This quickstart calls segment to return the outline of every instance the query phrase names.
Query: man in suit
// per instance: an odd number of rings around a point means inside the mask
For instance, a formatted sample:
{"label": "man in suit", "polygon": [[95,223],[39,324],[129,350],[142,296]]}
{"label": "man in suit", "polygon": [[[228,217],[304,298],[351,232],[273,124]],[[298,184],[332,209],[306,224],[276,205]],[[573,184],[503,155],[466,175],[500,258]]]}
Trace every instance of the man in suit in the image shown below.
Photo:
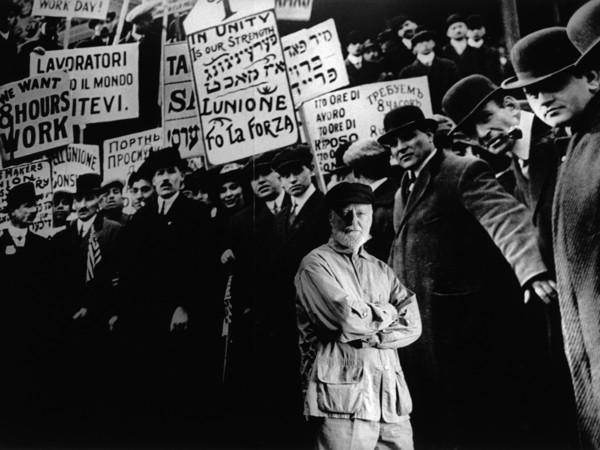
{"label": "man in suit", "polygon": [[466,53],[465,53],[468,47],[467,42],[467,26],[463,16],[456,14],[452,14],[446,19],[447,32],[446,34],[449,39],[449,43],[442,48],[440,55],[444,58],[454,61],[459,69],[461,76],[465,76],[471,73],[465,59]]}
{"label": "man in suit", "polygon": [[393,218],[394,198],[398,188],[393,179],[389,177],[390,171],[390,151],[374,140],[365,139],[353,142],[344,155],[344,162],[353,169],[354,181],[370,186],[374,193],[372,226],[370,231],[371,239],[363,245],[369,253],[382,261],[387,262],[391,246],[394,239]]}
{"label": "man in suit", "polygon": [[465,52],[465,62],[469,69],[462,75],[479,74],[484,75],[496,83],[500,83],[502,77],[502,73],[498,51],[494,48],[486,44],[484,39],[486,34],[486,29],[482,17],[476,13],[467,17],[466,21],[467,29],[467,49]]}
{"label": "man in suit", "polygon": [[[390,147],[392,154],[406,171],[396,198],[394,213],[395,238],[389,262],[403,283],[417,295],[423,323],[423,334],[413,350],[405,353],[407,379],[415,398],[414,426],[422,429],[424,439],[439,439],[441,445],[478,447],[491,443],[508,445],[517,431],[505,421],[519,397],[517,347],[522,316],[522,288],[533,290],[546,300],[556,295],[538,249],[528,210],[502,189],[484,161],[437,150],[432,142],[437,122],[426,118],[417,106],[403,106],[389,112],[384,118],[385,133],[378,141]],[[511,334],[504,333],[507,321],[511,323]]]}
{"label": "man in suit", "polygon": [[113,36],[112,29],[113,23],[116,17],[116,13],[110,10],[107,14],[106,19],[102,20],[97,19],[93,19],[88,22],[88,26],[94,33],[92,37],[79,42],[76,46],[78,48],[86,48],[100,46],[107,46],[111,44]]}
{"label": "man in suit", "polygon": [[[147,428],[148,422],[164,430],[193,412],[201,415],[215,409],[222,364],[220,357],[220,329],[223,310],[219,301],[225,287],[216,285],[216,270],[218,262],[207,210],[200,203],[185,197],[181,192],[185,163],[176,148],[166,148],[151,154],[145,162],[157,195],[134,214],[124,231],[120,283],[124,297],[127,301],[123,327],[134,357],[131,362],[131,379],[127,380],[133,399],[133,413],[140,426]],[[207,401],[200,411],[186,399],[201,395]],[[186,391],[185,397],[172,392],[175,386]],[[210,385],[210,392],[201,393],[197,390]],[[180,431],[185,431],[185,426],[181,424]]]}
{"label": "man in suit", "polygon": [[417,58],[412,63],[401,70],[397,78],[407,78],[423,76],[427,76],[429,86],[432,108],[435,113],[441,113],[441,102],[443,97],[449,88],[458,81],[460,77],[457,65],[452,61],[436,56],[435,51],[435,36],[433,32],[427,30],[423,30],[415,34],[412,40],[412,48]]}
{"label": "man in suit", "polygon": [[0,303],[0,358],[5,369],[0,375],[0,394],[2,398],[0,409],[0,424],[4,436],[28,425],[32,426],[31,432],[42,423],[35,421],[41,411],[39,402],[43,380],[47,379],[44,365],[48,362],[46,350],[48,325],[47,314],[51,309],[47,306],[51,303],[48,256],[49,252],[49,244],[47,240],[29,229],[37,216],[38,208],[37,203],[38,197],[33,183],[27,182],[12,187],[8,192],[4,211],[9,217],[8,227],[0,232],[0,278],[2,282],[2,293]]}
{"label": "man in suit", "polygon": [[102,196],[101,203],[103,212],[106,218],[110,219],[123,225],[127,224],[130,218],[129,214],[123,212],[124,205],[123,192],[124,184],[120,179],[115,179],[103,183],[101,192]]}
{"label": "man in suit", "polygon": [[367,79],[367,70],[364,66],[362,51],[362,47],[363,39],[359,32],[353,30],[348,35],[346,41],[347,42],[346,47],[347,55],[344,61],[349,80],[349,86],[354,86],[364,84]]}

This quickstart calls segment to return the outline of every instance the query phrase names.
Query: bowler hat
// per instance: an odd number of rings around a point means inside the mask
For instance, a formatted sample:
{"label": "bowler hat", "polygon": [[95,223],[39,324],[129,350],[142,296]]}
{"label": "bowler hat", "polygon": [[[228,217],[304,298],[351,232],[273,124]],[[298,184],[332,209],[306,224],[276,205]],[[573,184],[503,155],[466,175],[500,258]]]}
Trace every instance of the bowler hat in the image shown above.
{"label": "bowler hat", "polygon": [[517,76],[506,79],[501,86],[505,89],[512,89],[525,87],[544,80],[573,68],[575,62],[579,56],[579,52],[568,39],[566,28],[562,27],[550,27],[531,33],[517,42],[511,51],[511,60]]}
{"label": "bowler hat", "polygon": [[433,131],[437,129],[438,124],[435,120],[425,117],[422,111],[419,107],[412,105],[406,105],[394,109],[388,112],[384,117],[384,127],[385,133],[377,139],[381,145],[390,145],[390,139],[397,134],[397,133],[410,127],[414,127],[414,128],[425,125]]}
{"label": "bowler hat", "polygon": [[411,43],[413,47],[417,44],[421,42],[432,40],[435,41],[436,39],[436,35],[433,31],[424,29],[423,29],[419,31],[411,38]]}
{"label": "bowler hat", "polygon": [[488,78],[482,75],[476,74],[464,78],[459,81],[450,88],[444,96],[442,102],[442,108],[449,117],[457,124],[447,134],[451,135],[461,128],[470,117],[488,102],[497,95],[501,88],[496,85]]}
{"label": "bowler hat", "polygon": [[478,29],[484,27],[484,22],[482,17],[478,14],[473,14],[467,17],[465,22],[469,30],[473,30]]}
{"label": "bowler hat", "polygon": [[[143,169],[146,173],[144,173],[152,179],[157,170],[172,167],[177,167],[181,170],[186,167],[186,165],[177,148],[171,147],[166,147],[152,153],[147,157],[142,166],[146,165]],[[142,171],[142,167],[140,167],[139,172]]]}
{"label": "bowler hat", "polygon": [[600,37],[600,0],[593,0],[586,3],[577,10],[571,17],[566,27],[568,36],[570,40],[581,54],[575,65],[579,67],[593,60],[598,61]]}
{"label": "bowler hat", "polygon": [[374,204],[374,196],[373,191],[370,186],[360,183],[341,182],[337,184],[329,190],[325,196],[325,203],[330,209],[334,209],[342,208],[350,204]]}
{"label": "bowler hat", "polygon": [[363,34],[357,31],[358,30],[353,30],[348,33],[346,41],[347,44],[351,44],[362,43],[364,39]]}
{"label": "bowler hat", "polygon": [[97,174],[93,173],[86,173],[78,176],[76,182],[76,196],[83,196],[94,193],[98,193],[101,188],[101,176]]}
{"label": "bowler hat", "polygon": [[285,149],[275,156],[271,164],[274,170],[279,173],[286,167],[294,164],[299,165],[303,165],[308,167],[312,165],[313,156],[308,146],[301,144]]}
{"label": "bowler hat", "polygon": [[5,212],[10,212],[18,208],[22,205],[28,203],[35,203],[38,197],[35,192],[35,185],[31,182],[26,182],[15,186],[8,192],[6,200],[7,204],[6,205]]}
{"label": "bowler hat", "polygon": [[461,22],[466,24],[465,20],[462,15],[458,14],[454,13],[456,14],[452,14],[447,18],[446,23],[446,27],[448,28],[455,23],[457,23]]}

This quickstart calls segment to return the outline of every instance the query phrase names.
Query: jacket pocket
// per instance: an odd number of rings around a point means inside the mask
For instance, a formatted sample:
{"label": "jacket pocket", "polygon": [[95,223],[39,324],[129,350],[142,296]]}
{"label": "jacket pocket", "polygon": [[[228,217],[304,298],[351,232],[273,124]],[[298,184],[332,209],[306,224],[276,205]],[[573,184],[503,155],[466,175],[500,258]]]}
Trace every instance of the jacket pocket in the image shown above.
{"label": "jacket pocket", "polygon": [[412,412],[412,400],[403,374],[402,369],[396,369],[396,388],[397,414],[401,416],[408,415]]}
{"label": "jacket pocket", "polygon": [[364,374],[363,366],[354,364],[336,364],[330,365],[323,363],[319,363],[317,367],[318,389],[318,405],[320,410],[331,413],[350,414],[356,413],[361,408],[363,397],[363,389],[362,382]]}

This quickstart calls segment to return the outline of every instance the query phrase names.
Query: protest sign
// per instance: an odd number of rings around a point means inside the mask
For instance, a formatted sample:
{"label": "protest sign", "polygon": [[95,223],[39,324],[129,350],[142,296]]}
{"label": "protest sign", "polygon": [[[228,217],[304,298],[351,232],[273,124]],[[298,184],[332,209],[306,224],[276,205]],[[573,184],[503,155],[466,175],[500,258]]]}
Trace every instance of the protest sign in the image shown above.
{"label": "protest sign", "polygon": [[197,0],[195,5],[186,18],[184,22],[184,28],[187,35],[218,25],[223,25],[232,21],[237,21],[241,18],[263,11],[274,9],[275,5],[274,0],[221,0],[217,1],[213,0]]}
{"label": "protest sign", "polygon": [[163,86],[164,90],[163,113],[163,125],[166,145],[178,147],[182,158],[196,157],[205,154],[199,124],[194,88],[191,71],[187,44],[183,42],[165,45],[163,53],[164,59],[164,75]]}
{"label": "protest sign", "polygon": [[[0,171],[0,211],[4,211],[9,190],[18,185],[27,182],[32,182],[35,187],[36,195],[39,196],[37,202],[38,210],[36,218],[30,230],[44,236],[48,236],[52,228],[52,196],[51,173],[50,163],[46,159],[28,163],[9,167]],[[9,218],[7,214],[0,212],[0,228],[5,228],[8,224]]]}
{"label": "protest sign", "polygon": [[276,15],[278,20],[303,21],[309,21],[312,12],[313,0],[276,0]]}
{"label": "protest sign", "polygon": [[52,173],[52,191],[63,190],[70,192],[75,193],[76,189],[76,180],[79,175],[90,173],[95,173],[100,174],[101,170],[101,165],[99,147],[96,145],[71,144],[63,149],[54,152],[51,159]]}
{"label": "protest sign", "polygon": [[162,128],[158,128],[149,130],[104,141],[103,150],[103,175],[105,180],[119,179],[126,183],[131,173],[138,169],[150,152],[159,149],[163,147],[163,132]]}
{"label": "protest sign", "polygon": [[33,16],[40,16],[67,17],[76,18],[98,19],[103,20],[106,18],[110,0],[33,0]]}
{"label": "protest sign", "polygon": [[282,49],[278,34],[274,11],[269,10],[238,18],[224,25],[219,25],[193,32],[187,36],[190,51],[203,138],[208,161],[212,165],[222,164],[267,151],[293,144],[298,140],[298,132]]}
{"label": "protest sign", "polygon": [[69,76],[63,72],[52,72],[45,75],[26,78],[0,87],[0,144],[3,159],[10,160],[39,153],[72,142],[72,127],[70,114],[72,99],[69,87]]}
{"label": "protest sign", "polygon": [[80,123],[93,123],[113,121],[138,117],[138,43],[107,46],[50,51],[43,55],[31,54],[30,70],[32,75],[43,74],[56,70],[69,72],[72,103],[71,113],[75,122]]}
{"label": "protest sign", "polygon": [[302,103],[325,93],[347,86],[349,82],[343,55],[334,20],[330,19],[309,29],[305,29],[281,38],[292,92],[295,105],[299,107]]}
{"label": "protest sign", "polygon": [[395,108],[406,105],[415,105],[422,109],[426,117],[430,117],[432,113],[429,89],[426,76],[369,84],[346,89],[323,95],[304,104],[300,109],[308,141],[314,150],[321,169],[327,172],[335,169],[335,150],[344,142],[353,142],[359,139],[375,139],[384,133],[383,120],[386,113]]}

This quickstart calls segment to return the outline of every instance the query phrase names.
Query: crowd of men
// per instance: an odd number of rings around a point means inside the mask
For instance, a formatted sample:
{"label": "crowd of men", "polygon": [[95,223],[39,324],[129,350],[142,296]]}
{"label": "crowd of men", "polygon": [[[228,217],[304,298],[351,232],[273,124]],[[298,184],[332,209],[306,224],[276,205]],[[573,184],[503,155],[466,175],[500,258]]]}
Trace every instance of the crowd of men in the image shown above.
{"label": "crowd of men", "polygon": [[[335,170],[321,178],[309,146],[299,144],[207,170],[191,170],[173,146],[153,152],[127,180],[110,180],[93,173],[78,176],[75,193],[56,191],[53,198],[53,230],[48,240],[30,230],[38,211],[35,184],[19,183],[8,191],[4,210],[10,221],[0,235],[0,272],[2,279],[0,310],[0,352],[6,367],[0,376],[0,425],[8,441],[22,442],[32,432],[39,443],[73,438],[75,443],[139,443],[143,437],[156,442],[238,447],[347,449],[516,448],[600,449],[600,304],[598,218],[598,145],[600,73],[600,0],[593,0],[579,9],[566,26],[542,29],[520,39],[510,52],[514,76],[503,70],[498,53],[484,43],[485,27],[479,16],[447,18],[449,42],[437,56],[434,35],[403,15],[375,39],[349,34],[346,67],[353,84],[427,74],[435,116],[427,117],[417,106],[400,106],[381,119],[384,132],[377,140],[363,139],[338,147]],[[125,208],[126,190],[132,204]]]}

